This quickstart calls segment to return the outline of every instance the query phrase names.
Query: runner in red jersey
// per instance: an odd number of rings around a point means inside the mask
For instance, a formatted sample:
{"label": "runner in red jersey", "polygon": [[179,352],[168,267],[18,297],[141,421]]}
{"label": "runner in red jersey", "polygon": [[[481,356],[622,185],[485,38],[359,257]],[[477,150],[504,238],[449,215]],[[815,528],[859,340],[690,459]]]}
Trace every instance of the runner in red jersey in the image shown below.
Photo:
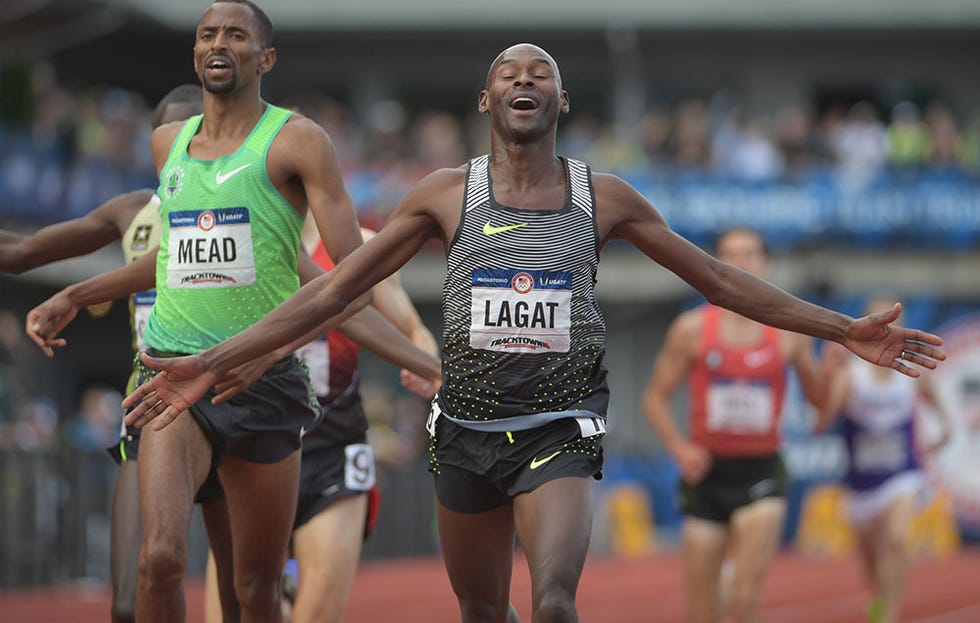
{"label": "runner in red jersey", "polygon": [[[779,543],[785,517],[786,472],[780,456],[780,419],[788,367],[795,368],[808,401],[819,406],[825,395],[825,384],[816,367],[811,338],[763,325],[716,306],[704,305],[680,315],[670,326],[664,348],[658,356],[645,396],[646,414],[681,470],[681,505],[685,516],[682,535],[689,622],[718,622],[723,615],[721,573],[727,553],[735,563],[730,586],[730,612],[735,621],[756,621],[759,615],[759,599],[765,574]],[[736,229],[723,233],[718,242],[717,258],[761,278],[766,274],[769,262],[762,238],[755,230]],[[678,433],[670,403],[671,394],[686,378],[689,391],[688,439]]]}

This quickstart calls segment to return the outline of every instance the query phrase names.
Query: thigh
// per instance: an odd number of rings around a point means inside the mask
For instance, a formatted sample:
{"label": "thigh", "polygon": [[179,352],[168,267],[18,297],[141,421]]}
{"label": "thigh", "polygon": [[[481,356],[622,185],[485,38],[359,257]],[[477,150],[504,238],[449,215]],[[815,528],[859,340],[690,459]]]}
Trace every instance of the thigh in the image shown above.
{"label": "thigh", "polygon": [[542,591],[558,587],[574,595],[586,559],[591,535],[593,502],[593,486],[591,477],[567,477],[548,481],[530,492],[519,495],[514,499],[514,513],[518,537],[527,558],[532,580],[532,590],[536,596]]}
{"label": "thigh", "polygon": [[293,620],[298,622],[315,621],[341,621],[356,571],[360,555],[369,496],[362,494],[338,499],[293,532],[293,552],[299,568],[299,584],[293,611]]}
{"label": "thigh", "polygon": [[253,463],[234,456],[226,456],[218,470],[225,490],[232,536],[234,574],[236,579],[250,576],[273,577],[280,575],[285,562],[296,505],[300,460],[300,453],[296,451],[277,463]]}
{"label": "thigh", "polygon": [[210,444],[201,429],[188,413],[184,412],[167,427],[158,431],[152,429],[152,425],[145,427],[141,434],[140,449],[138,461],[138,473],[143,534],[144,543],[162,538],[186,545],[188,524],[195,494],[205,479],[211,463],[212,452]]}
{"label": "thigh", "polygon": [[504,609],[508,601],[515,543],[515,533],[513,507],[509,504],[503,504],[489,510],[477,513],[457,512],[446,507],[442,502],[437,502],[438,529],[442,554],[449,578],[454,591],[461,601],[487,603]]}
{"label": "thigh", "polygon": [[732,550],[735,563],[735,582],[738,583],[740,578],[750,581],[758,581],[763,576],[780,544],[786,516],[786,500],[778,497],[767,497],[737,509],[733,514],[731,522]]}

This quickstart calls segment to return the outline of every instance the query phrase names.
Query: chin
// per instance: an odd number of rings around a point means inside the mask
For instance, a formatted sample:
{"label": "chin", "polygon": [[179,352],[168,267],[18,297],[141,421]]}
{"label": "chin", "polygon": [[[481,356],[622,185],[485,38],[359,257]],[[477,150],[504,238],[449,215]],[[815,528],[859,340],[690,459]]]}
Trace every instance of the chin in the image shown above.
{"label": "chin", "polygon": [[204,89],[209,93],[219,95],[233,92],[237,86],[237,80],[233,79],[223,83],[216,83],[205,80],[203,82]]}

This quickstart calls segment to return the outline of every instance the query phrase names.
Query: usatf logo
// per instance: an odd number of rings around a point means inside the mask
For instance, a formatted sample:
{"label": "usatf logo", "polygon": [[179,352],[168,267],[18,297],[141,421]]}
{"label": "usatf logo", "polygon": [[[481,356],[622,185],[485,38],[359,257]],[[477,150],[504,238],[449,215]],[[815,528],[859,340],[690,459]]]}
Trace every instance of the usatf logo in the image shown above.
{"label": "usatf logo", "polygon": [[215,215],[212,211],[208,210],[203,212],[198,216],[197,225],[201,230],[207,232],[214,228],[216,221]]}
{"label": "usatf logo", "polygon": [[521,272],[514,275],[511,282],[512,287],[518,294],[526,294],[532,291],[534,287],[534,278],[529,274],[525,272]]}
{"label": "usatf logo", "polygon": [[180,166],[175,166],[168,170],[164,178],[164,190],[168,197],[172,199],[178,195],[182,189],[185,175],[184,170]]}

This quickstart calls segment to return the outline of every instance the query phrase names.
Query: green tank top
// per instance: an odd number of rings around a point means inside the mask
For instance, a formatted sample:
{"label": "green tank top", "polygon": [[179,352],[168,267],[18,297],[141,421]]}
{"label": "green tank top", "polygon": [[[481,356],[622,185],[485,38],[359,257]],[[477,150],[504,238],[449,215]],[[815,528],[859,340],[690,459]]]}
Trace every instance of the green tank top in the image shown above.
{"label": "green tank top", "polygon": [[162,230],[156,269],[157,298],[147,322],[145,344],[159,351],[196,354],[250,327],[298,289],[297,252],[304,218],[281,196],[268,177],[266,159],[269,147],[291,113],[287,110],[269,105],[247,139],[234,153],[205,161],[188,156],[187,149],[202,120],[201,115],[190,118],[181,129],[162,168],[159,189]]}
{"label": "green tank top", "polygon": [[[135,261],[159,244],[161,227],[159,214],[160,198],[155,194],[137,213],[122,237],[122,247],[125,263],[129,264]],[[145,349],[143,337],[147,320],[155,299],[155,291],[151,289],[136,293],[130,297],[130,315],[134,350],[138,352]]]}

